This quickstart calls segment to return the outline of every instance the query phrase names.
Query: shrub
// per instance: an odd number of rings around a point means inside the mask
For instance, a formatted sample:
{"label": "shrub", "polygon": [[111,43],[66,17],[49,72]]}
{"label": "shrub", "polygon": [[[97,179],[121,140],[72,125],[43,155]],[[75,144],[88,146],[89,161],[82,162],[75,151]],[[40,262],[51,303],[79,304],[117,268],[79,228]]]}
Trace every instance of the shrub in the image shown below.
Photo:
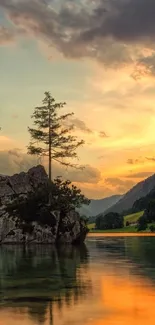
{"label": "shrub", "polygon": [[147,229],[147,217],[144,215],[142,216],[138,219],[138,229],[137,227],[138,231],[142,231]]}
{"label": "shrub", "polygon": [[155,226],[153,225],[152,224],[149,228],[151,232],[155,232]]}

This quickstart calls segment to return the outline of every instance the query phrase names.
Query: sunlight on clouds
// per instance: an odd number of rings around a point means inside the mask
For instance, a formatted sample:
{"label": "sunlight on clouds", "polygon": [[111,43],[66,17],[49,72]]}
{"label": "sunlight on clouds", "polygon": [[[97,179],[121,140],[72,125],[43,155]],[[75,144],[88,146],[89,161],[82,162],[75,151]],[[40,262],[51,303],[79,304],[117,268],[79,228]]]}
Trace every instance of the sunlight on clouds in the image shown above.
{"label": "sunlight on clouds", "polygon": [[106,139],[94,138],[94,146],[99,148],[110,149],[120,148],[124,150],[127,148],[134,148],[152,143],[155,124],[155,120],[152,116],[152,110],[154,110],[154,102],[153,98],[149,99],[149,97],[144,95],[144,93],[150,84],[150,80],[139,83],[135,82],[126,72],[121,70],[119,73],[116,71],[102,71],[101,68],[99,72],[98,69],[95,77],[90,83],[94,98],[94,108],[92,108],[92,113],[91,120],[89,116],[89,123],[95,124],[99,128],[103,127],[110,137]]}
{"label": "sunlight on clouds", "polygon": [[[118,187],[109,187],[105,182],[105,178],[123,178],[130,173],[147,172],[154,170],[154,161],[148,160],[144,157],[154,157],[155,110],[154,61],[155,46],[148,41],[143,43],[140,39],[128,41],[129,34],[124,35],[126,24],[122,30],[108,26],[109,20],[102,21],[102,17],[99,14],[102,9],[101,2],[92,1],[92,7],[88,9],[88,1],[79,1],[77,5],[69,2],[70,8],[65,3],[59,13],[61,2],[57,1],[52,2],[50,6],[46,6],[46,2],[38,2],[38,10],[36,11],[35,3],[28,1],[17,2],[11,1],[11,7],[8,2],[1,1],[1,8],[5,10],[8,21],[16,27],[17,33],[16,37],[27,41],[25,47],[29,56],[25,55],[24,45],[20,44],[12,61],[8,53],[2,52],[2,57],[6,65],[4,70],[5,82],[1,80],[2,99],[5,103],[7,114],[3,118],[7,120],[8,136],[12,131],[13,122],[17,132],[15,137],[21,137],[20,141],[1,135],[0,140],[0,151],[7,150],[11,148],[21,148],[27,145],[29,140],[26,129],[29,123],[33,105],[42,98],[41,92],[49,89],[57,100],[61,99],[67,102],[66,110],[75,113],[76,128],[75,133],[79,138],[83,138],[87,144],[79,150],[79,164],[92,166],[101,172],[102,180],[95,179],[92,183],[79,182],[79,186],[90,196],[100,197],[116,193]],[[14,35],[5,29],[0,28],[0,38],[8,39],[8,43],[14,39]],[[17,112],[17,116],[22,116],[20,126],[15,126],[15,121],[12,121],[13,111]],[[101,27],[100,34],[95,36],[100,28],[94,28],[94,38],[91,34],[93,26]],[[107,31],[106,36],[103,32],[104,23]],[[85,33],[91,26],[89,37]],[[130,164],[126,162],[130,160],[136,163]],[[144,29],[141,23],[139,32]],[[132,14],[128,10],[127,18]],[[91,14],[93,8],[98,10]],[[79,38],[79,34],[84,37],[86,38]],[[78,177],[82,180],[82,174]],[[30,46],[28,39],[32,42]],[[130,187],[128,182],[126,188]],[[133,178],[136,184],[137,179]],[[13,66],[16,70],[11,70]],[[21,105],[23,110],[21,114]]]}
{"label": "sunlight on clouds", "polygon": [[62,60],[60,61],[64,60],[64,58],[62,54],[63,53],[60,53],[57,49],[52,46],[48,46],[50,45],[46,43],[46,42],[42,40],[38,40],[37,44],[38,46],[39,51],[41,51],[49,61],[54,62],[52,61]]}
{"label": "sunlight on clouds", "polygon": [[106,94],[110,91],[117,91],[122,92],[123,90],[126,92],[128,88],[132,85],[133,85],[133,81],[130,76],[129,72],[132,71],[128,68],[120,68],[119,70],[109,69],[98,63],[93,62],[92,65],[92,77],[89,81],[89,84],[93,91],[100,94]]}
{"label": "sunlight on clouds", "polygon": [[0,136],[0,150],[2,150],[11,149],[9,148],[13,145],[14,147],[15,143],[14,140],[6,136],[2,136],[4,135]]}

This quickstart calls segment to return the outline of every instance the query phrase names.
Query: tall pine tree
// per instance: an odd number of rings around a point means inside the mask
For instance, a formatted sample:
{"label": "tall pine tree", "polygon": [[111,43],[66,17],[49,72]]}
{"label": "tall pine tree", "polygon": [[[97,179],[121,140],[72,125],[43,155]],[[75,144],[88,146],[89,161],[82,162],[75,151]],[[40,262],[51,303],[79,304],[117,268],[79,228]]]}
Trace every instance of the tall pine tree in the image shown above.
{"label": "tall pine tree", "polygon": [[49,166],[49,180],[52,181],[52,160],[54,160],[65,166],[76,167],[76,165],[70,162],[70,158],[77,158],[77,153],[76,149],[85,143],[83,140],[78,140],[76,136],[71,135],[71,131],[73,130],[73,127],[65,127],[65,120],[73,115],[73,113],[63,115],[59,115],[59,109],[63,108],[67,103],[57,103],[53,97],[51,96],[50,92],[45,92],[45,96],[42,102],[42,105],[38,107],[35,107],[32,117],[34,121],[34,125],[37,128],[27,128],[31,136],[31,140],[28,149],[28,153],[32,155],[38,155],[39,157],[43,157],[48,156]]}

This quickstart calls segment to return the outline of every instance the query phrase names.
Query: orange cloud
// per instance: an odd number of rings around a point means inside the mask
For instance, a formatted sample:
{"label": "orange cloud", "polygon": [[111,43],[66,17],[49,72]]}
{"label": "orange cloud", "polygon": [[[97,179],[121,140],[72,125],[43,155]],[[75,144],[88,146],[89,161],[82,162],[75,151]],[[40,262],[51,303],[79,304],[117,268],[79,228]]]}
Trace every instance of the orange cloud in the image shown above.
{"label": "orange cloud", "polygon": [[13,139],[6,136],[0,135],[0,150],[3,150],[10,149],[10,147],[14,144],[14,140]]}

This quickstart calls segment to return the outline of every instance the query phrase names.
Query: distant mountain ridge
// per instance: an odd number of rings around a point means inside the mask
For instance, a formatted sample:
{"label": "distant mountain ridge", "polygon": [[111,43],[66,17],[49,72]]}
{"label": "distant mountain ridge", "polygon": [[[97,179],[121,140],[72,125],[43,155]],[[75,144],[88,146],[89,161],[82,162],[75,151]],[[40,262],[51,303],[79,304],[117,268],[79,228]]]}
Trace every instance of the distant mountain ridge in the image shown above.
{"label": "distant mountain ridge", "polygon": [[79,215],[84,215],[88,217],[93,216],[95,216],[101,213],[102,213],[116,203],[122,198],[122,195],[115,195],[101,199],[92,199],[90,205],[88,206],[84,205],[77,211],[81,214]]}
{"label": "distant mountain ridge", "polygon": [[102,212],[103,216],[104,215],[110,212],[115,212],[122,213],[122,212],[132,208],[134,202],[141,198],[146,196],[147,195],[154,189],[155,185],[155,174],[154,174],[143,181],[142,181],[137,184],[126,193],[120,200],[105,211]]}

